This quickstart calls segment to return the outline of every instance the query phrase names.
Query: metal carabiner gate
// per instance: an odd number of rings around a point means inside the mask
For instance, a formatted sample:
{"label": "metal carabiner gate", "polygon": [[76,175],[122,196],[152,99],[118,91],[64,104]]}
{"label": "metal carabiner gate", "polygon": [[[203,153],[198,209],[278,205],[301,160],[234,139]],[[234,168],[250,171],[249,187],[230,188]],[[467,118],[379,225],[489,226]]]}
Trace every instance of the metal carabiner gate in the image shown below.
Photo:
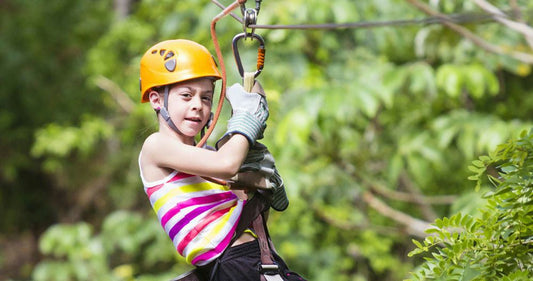
{"label": "metal carabiner gate", "polygon": [[258,53],[257,58],[257,68],[254,74],[255,79],[261,72],[264,66],[265,52],[266,52],[264,39],[260,35],[253,33],[240,33],[233,38],[232,47],[239,74],[244,78],[244,74],[245,72],[241,60],[238,48],[238,41],[243,38],[247,38],[256,39],[259,41]]}

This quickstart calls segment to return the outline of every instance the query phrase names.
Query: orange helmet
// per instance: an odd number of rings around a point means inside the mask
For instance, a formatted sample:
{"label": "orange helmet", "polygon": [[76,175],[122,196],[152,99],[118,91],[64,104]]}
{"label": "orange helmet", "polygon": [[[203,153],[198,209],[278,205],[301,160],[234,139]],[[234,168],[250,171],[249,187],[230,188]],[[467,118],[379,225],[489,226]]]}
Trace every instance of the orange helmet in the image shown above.
{"label": "orange helmet", "polygon": [[217,80],[221,78],[220,74],[215,61],[213,57],[205,47],[193,41],[181,39],[163,41],[148,49],[141,59],[140,66],[140,78],[141,102],[149,102],[147,93],[151,88],[161,86],[168,85],[187,80],[203,77],[212,77]]}

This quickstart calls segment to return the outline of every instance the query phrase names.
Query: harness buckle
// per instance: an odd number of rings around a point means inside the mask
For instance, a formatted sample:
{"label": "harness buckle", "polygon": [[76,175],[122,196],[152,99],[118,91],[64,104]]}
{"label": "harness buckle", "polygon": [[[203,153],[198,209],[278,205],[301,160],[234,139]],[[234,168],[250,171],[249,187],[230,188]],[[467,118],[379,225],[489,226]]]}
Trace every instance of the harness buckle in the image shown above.
{"label": "harness buckle", "polygon": [[259,271],[261,274],[270,275],[276,275],[280,273],[279,270],[279,266],[276,264],[265,264],[267,265],[260,264],[259,267]]}

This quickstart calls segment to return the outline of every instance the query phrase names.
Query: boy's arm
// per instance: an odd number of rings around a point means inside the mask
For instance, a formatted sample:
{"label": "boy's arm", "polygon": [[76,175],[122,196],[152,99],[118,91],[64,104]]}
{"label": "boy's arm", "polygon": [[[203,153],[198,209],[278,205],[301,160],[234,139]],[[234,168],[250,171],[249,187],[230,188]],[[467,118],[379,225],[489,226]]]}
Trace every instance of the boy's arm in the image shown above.
{"label": "boy's arm", "polygon": [[156,133],[147,138],[142,149],[143,153],[141,159],[143,163],[143,171],[149,172],[150,169],[169,169],[195,175],[213,177],[227,179],[235,175],[238,171],[241,164],[247,153],[249,145],[247,140],[244,136],[237,134],[231,137],[222,149],[215,151],[184,144],[178,140],[160,133]]}
{"label": "boy's arm", "polygon": [[247,154],[249,147],[262,135],[269,114],[265,97],[257,93],[249,93],[243,90],[240,85],[236,84],[229,88],[227,98],[231,105],[233,112],[224,139],[225,145],[216,151],[213,151],[184,144],[175,138],[158,133],[154,134],[147,139],[143,148],[143,159],[146,155],[148,163],[160,168],[168,168],[195,175],[228,179],[236,174]]}

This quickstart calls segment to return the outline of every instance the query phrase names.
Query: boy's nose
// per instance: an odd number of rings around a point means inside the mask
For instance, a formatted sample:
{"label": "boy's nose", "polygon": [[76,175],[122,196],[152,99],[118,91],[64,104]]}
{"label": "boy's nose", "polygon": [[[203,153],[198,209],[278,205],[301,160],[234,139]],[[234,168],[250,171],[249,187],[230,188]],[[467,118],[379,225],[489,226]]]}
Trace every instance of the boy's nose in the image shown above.
{"label": "boy's nose", "polygon": [[192,108],[197,110],[201,110],[202,108],[202,102],[201,97],[197,95],[197,96],[194,97],[191,102],[192,104]]}

